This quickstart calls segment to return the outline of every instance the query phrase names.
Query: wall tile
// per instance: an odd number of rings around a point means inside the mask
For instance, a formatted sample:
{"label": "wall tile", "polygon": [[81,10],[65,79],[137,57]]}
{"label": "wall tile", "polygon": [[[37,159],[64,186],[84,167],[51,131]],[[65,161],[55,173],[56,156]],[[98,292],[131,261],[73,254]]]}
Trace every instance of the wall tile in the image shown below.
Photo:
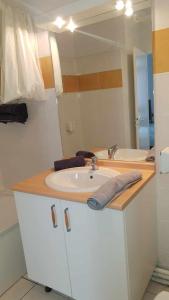
{"label": "wall tile", "polygon": [[168,19],[169,4],[168,0],[154,0],[153,3],[154,13],[153,24],[153,28],[154,30],[158,30],[164,28],[168,28],[169,26],[169,17]]}
{"label": "wall tile", "polygon": [[50,56],[46,56],[48,57],[41,57],[40,60],[40,64],[42,72],[43,80],[44,80],[44,84],[46,89],[54,88],[55,86],[54,75],[53,68],[52,57]]}
{"label": "wall tile", "polygon": [[39,53],[39,57],[45,57],[50,56],[51,53],[49,41],[49,35],[48,31],[40,30],[39,30],[37,34],[38,43]]}
{"label": "wall tile", "polygon": [[169,50],[169,28],[164,28],[166,29],[159,30],[154,32],[153,34],[153,38],[154,58],[154,73],[160,73],[169,72],[169,54],[168,56]]}
{"label": "wall tile", "polygon": [[70,93],[79,92],[80,87],[79,86],[79,77],[75,75],[64,75],[62,76],[63,82],[63,87],[64,93]]}
{"label": "wall tile", "polygon": [[159,249],[158,254],[158,263],[157,261],[158,266],[159,266],[165,269],[169,269],[169,251],[167,252],[163,251],[160,247]]}
{"label": "wall tile", "polygon": [[169,83],[168,85],[169,79],[169,72],[165,73],[157,74],[154,75],[154,85],[155,103],[155,111],[156,115],[160,116],[164,114],[166,115],[168,113],[169,115],[169,96],[168,98],[169,92]]}
{"label": "wall tile", "polygon": [[162,221],[158,220],[158,243],[160,251],[167,252],[169,253],[169,222],[167,221]]}

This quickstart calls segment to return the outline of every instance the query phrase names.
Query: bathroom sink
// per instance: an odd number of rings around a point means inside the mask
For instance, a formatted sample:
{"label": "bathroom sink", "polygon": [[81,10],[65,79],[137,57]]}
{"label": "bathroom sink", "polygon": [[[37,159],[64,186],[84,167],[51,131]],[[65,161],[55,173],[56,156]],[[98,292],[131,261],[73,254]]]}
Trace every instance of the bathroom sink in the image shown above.
{"label": "bathroom sink", "polygon": [[[146,158],[148,154],[148,150],[132,149],[118,149],[115,154],[114,159],[114,160],[131,161],[144,161]],[[95,155],[96,155],[98,159],[108,159],[108,152],[107,150],[103,150],[103,151],[96,152]]]}
{"label": "bathroom sink", "polygon": [[102,185],[111,178],[115,177],[115,176],[119,175],[119,172],[107,168],[103,168],[101,167],[97,170],[93,171],[92,172],[91,167],[81,167],[77,168],[74,168],[62,170],[63,171],[54,172],[47,176],[45,180],[47,186],[55,190],[57,190],[65,192],[93,192],[95,191]]}

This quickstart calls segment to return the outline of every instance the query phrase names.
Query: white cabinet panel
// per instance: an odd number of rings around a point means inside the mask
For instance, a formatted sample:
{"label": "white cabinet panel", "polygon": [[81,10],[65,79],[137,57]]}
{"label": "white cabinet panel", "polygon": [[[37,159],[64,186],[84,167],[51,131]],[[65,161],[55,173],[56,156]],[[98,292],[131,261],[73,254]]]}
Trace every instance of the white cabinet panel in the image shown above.
{"label": "white cabinet panel", "polygon": [[123,217],[122,213],[108,209],[101,211],[96,211],[92,210],[85,204],[71,202],[65,201],[61,201],[63,215],[66,208],[68,224],[68,232],[65,224],[65,234],[67,246],[68,257],[73,298],[77,300],[112,300],[116,299],[121,300],[128,300],[127,281],[127,274],[126,269],[127,265],[125,257],[124,232]]}
{"label": "white cabinet panel", "polygon": [[126,238],[128,262],[129,276],[129,284],[131,296],[130,299],[133,300],[141,300],[156,265],[157,261],[157,251],[156,228],[156,195],[155,190],[154,179],[152,179],[139,193],[135,198],[127,207],[124,211],[124,216],[126,228]]}
{"label": "white cabinet panel", "polygon": [[[71,296],[71,291],[69,274],[65,241],[63,231],[63,219],[62,217],[60,201],[55,199],[22,193],[15,193],[16,202],[24,249],[28,274],[31,279],[40,283],[46,286],[48,286],[60,292]],[[55,216],[55,224],[59,226],[53,226],[52,213],[51,208],[53,208],[53,212]]]}

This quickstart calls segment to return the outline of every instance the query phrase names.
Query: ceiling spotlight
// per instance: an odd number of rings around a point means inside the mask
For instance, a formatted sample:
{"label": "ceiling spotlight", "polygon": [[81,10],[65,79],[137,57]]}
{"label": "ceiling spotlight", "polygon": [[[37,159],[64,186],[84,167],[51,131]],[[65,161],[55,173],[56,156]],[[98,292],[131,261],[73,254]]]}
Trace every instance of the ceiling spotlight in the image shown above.
{"label": "ceiling spotlight", "polygon": [[71,18],[66,28],[73,33],[77,27],[77,26],[74,22],[72,18]]}
{"label": "ceiling spotlight", "polygon": [[123,0],[117,0],[115,6],[116,9],[119,10],[119,11],[124,9],[125,5]]}
{"label": "ceiling spotlight", "polygon": [[62,19],[64,18],[59,17],[57,17],[54,23],[59,29],[62,29],[66,22],[66,21]]}
{"label": "ceiling spotlight", "polygon": [[131,17],[133,15],[134,11],[132,7],[133,6],[126,8],[125,14],[127,17]]}

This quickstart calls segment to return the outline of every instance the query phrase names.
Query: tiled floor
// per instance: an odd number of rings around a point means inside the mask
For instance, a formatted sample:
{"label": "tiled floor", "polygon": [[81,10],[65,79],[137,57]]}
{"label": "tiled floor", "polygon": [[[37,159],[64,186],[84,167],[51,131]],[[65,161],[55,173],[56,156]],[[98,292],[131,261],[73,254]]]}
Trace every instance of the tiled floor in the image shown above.
{"label": "tiled floor", "polygon": [[[52,292],[47,294],[44,290],[44,287],[41,286],[31,282],[23,278],[19,281],[4,294],[0,297],[0,300],[68,300],[68,298],[57,294],[58,293]],[[147,289],[144,297],[143,300],[153,300],[157,294],[161,292],[162,290],[169,291],[169,287],[164,286],[157,283],[151,282],[150,283]]]}
{"label": "tiled floor", "polygon": [[144,297],[143,296],[143,300],[152,300],[156,298],[154,297],[162,291],[168,291],[169,293],[169,287],[167,286],[162,285],[151,281],[149,284]]}
{"label": "tiled floor", "polygon": [[59,295],[52,291],[51,293],[45,293],[44,289],[45,288],[41,286],[31,282],[23,278],[19,281],[13,286],[4,294],[0,297],[0,300],[67,300],[71,298],[64,297]]}

